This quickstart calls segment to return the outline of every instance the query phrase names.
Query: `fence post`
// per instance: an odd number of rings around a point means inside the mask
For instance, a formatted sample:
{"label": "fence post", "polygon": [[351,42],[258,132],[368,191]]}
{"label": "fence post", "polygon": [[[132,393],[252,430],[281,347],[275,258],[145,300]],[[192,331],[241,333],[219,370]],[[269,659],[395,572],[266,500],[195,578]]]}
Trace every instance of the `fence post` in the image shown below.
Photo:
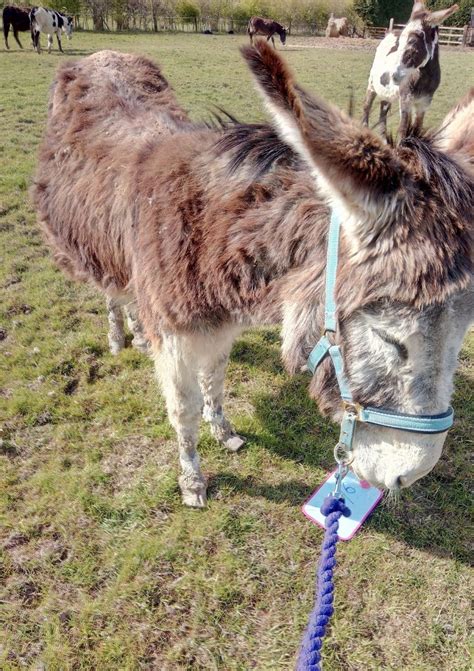
{"label": "fence post", "polygon": [[392,32],[393,30],[394,22],[394,18],[392,17],[389,22],[388,32]]}

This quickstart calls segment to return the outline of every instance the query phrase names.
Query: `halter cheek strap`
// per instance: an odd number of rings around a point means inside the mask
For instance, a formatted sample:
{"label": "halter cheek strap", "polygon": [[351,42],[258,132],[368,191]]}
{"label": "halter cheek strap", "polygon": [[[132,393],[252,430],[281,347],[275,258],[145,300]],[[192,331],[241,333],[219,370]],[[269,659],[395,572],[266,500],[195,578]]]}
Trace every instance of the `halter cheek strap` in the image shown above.
{"label": "halter cheek strap", "polygon": [[310,353],[307,363],[309,369],[313,374],[328,354],[333,364],[344,408],[339,444],[336,448],[336,460],[340,462],[346,460],[352,449],[355,426],[357,421],[385,427],[420,433],[433,434],[445,432],[452,426],[454,417],[453,409],[449,407],[444,413],[433,415],[414,415],[395,412],[381,408],[371,407],[363,407],[354,402],[348,381],[344,371],[343,358],[339,345],[332,345],[326,334],[330,332],[335,333],[337,325],[337,310],[335,298],[335,287],[339,254],[340,220],[337,214],[333,211],[331,216],[327,250],[327,264],[325,290],[326,294],[324,334]]}

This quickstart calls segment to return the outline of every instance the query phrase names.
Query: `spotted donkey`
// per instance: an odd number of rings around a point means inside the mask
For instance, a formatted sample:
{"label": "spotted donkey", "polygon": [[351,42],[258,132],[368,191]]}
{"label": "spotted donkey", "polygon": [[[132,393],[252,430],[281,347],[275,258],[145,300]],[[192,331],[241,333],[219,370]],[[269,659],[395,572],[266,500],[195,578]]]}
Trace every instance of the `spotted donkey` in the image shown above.
{"label": "spotted donkey", "polygon": [[399,134],[404,137],[412,123],[412,112],[416,113],[412,125],[421,130],[425,114],[440,83],[441,73],[439,58],[439,25],[460,8],[456,5],[444,10],[431,11],[426,8],[423,2],[415,2],[408,22],[400,34],[389,31],[378,47],[370,73],[363,115],[363,124],[368,124],[371,107],[377,95],[381,98],[379,124],[382,134],[386,134],[387,116],[393,102],[399,100],[401,122],[400,120]]}
{"label": "spotted donkey", "polygon": [[[225,370],[232,343],[241,330],[256,324],[282,323],[282,353],[288,372],[299,371],[320,335],[323,319],[325,259],[330,206],[343,222],[337,285],[338,329],[334,339],[341,343],[346,373],[356,402],[414,414],[445,412],[450,400],[458,351],[474,310],[472,278],[472,239],[474,134],[472,93],[453,110],[438,134],[408,137],[393,147],[334,107],[299,87],[276,51],[262,40],[242,51],[273,119],[273,124],[240,124],[211,128],[190,122],[158,68],[145,58],[105,51],[60,67],[51,95],[46,133],[40,154],[33,196],[39,219],[59,265],[76,279],[93,281],[107,296],[135,301],[161,380],[170,419],[177,433],[182,474],[179,478],[184,504],[205,506],[206,484],[196,449],[201,411],[217,438],[232,450],[241,444],[223,412],[223,387]],[[432,469],[441,453],[446,434],[427,435],[361,424],[356,428],[353,469],[373,484],[395,489],[409,485]],[[324,363],[310,382],[310,391],[322,411],[339,421],[342,409],[332,368]]]}

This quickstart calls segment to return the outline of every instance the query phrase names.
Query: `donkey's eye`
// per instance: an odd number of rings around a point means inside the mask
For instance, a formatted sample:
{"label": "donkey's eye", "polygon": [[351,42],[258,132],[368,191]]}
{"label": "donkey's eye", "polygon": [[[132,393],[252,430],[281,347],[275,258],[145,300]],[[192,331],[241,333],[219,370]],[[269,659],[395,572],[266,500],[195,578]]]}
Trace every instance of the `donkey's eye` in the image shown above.
{"label": "donkey's eye", "polygon": [[408,350],[406,346],[395,338],[382,329],[378,329],[374,328],[373,330],[380,339],[387,343],[391,345],[396,349],[398,354],[402,359],[406,360],[408,357]]}

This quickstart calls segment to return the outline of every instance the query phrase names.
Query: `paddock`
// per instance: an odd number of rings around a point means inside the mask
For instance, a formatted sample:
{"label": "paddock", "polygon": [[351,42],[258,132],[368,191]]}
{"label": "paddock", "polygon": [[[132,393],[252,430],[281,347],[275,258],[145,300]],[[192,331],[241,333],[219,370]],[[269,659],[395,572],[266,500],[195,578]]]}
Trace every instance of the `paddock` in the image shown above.
{"label": "paddock", "polygon": [[[206,430],[199,446],[210,482],[209,506],[203,513],[181,507],[175,439],[148,359],[129,347],[115,358],[108,353],[106,315],[101,297],[88,285],[71,284],[54,266],[40,236],[27,195],[36,160],[36,150],[45,122],[48,90],[58,63],[108,48],[145,54],[160,63],[181,102],[195,119],[206,117],[214,103],[247,122],[266,118],[237,49],[248,36],[166,35],[117,35],[78,33],[61,54],[37,56],[31,50],[4,52],[5,67],[0,70],[0,156],[7,169],[0,173],[0,493],[1,597],[5,634],[0,646],[1,668],[196,670],[292,669],[302,630],[312,604],[313,575],[323,533],[304,518],[299,508],[330,468],[338,427],[321,418],[308,396],[306,375],[290,379],[282,372],[277,330],[248,331],[234,345],[229,371],[227,407],[237,429],[248,441],[239,454],[225,453]],[[464,342],[453,401],[456,420],[436,469],[396,500],[380,506],[355,539],[340,546],[335,615],[325,649],[326,667],[332,671],[426,669],[467,670],[470,568],[468,453],[472,448],[474,336]],[[357,114],[360,118],[373,50],[313,47],[315,41],[289,37],[284,51],[302,84],[347,108],[353,85]],[[430,126],[438,122],[466,89],[474,64],[472,52],[441,50],[442,82],[425,120]]]}

